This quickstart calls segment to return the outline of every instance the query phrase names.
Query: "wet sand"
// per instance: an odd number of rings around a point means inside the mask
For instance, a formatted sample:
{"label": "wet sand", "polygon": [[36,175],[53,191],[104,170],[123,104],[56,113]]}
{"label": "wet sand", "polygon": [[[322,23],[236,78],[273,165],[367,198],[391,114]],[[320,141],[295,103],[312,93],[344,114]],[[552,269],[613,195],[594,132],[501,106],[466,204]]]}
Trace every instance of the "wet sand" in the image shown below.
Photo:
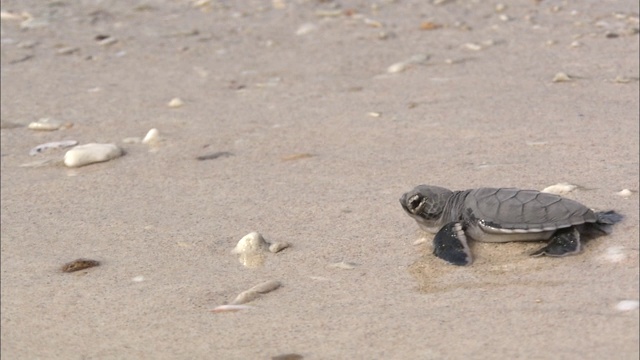
{"label": "wet sand", "polygon": [[[638,2],[626,1],[573,5],[552,1],[533,1],[501,7],[483,2],[384,1],[380,2],[266,1],[51,2],[3,1],[1,77],[1,352],[5,358],[90,359],[154,358],[191,359],[266,359],[291,352],[307,359],[409,359],[476,358],[637,359],[639,355],[639,311],[617,309],[621,301],[639,299],[638,222],[639,155]],[[560,259],[528,257],[541,243],[470,244],[476,261],[469,267],[451,266],[432,256],[429,242],[412,245],[421,235],[415,222],[403,213],[397,198],[417,184],[425,183],[457,189],[492,186],[541,189],[561,181],[580,186],[566,196],[599,210],[614,209],[626,216],[611,235],[588,242],[580,255]],[[113,161],[72,169],[61,164],[64,149],[30,156],[29,151],[38,144],[69,139],[83,143],[115,143],[127,153]],[[289,242],[292,246],[277,253],[265,253],[263,265],[248,269],[231,252],[240,238],[255,230],[271,242]],[[234,312],[212,312],[251,287],[273,279],[283,285],[246,304],[252,308]],[[55,131],[33,131],[25,126],[47,116],[72,126]],[[69,273],[61,272],[62,265],[79,257],[100,261],[100,266]],[[151,128],[158,128],[162,140],[153,146],[122,140],[145,135]],[[425,61],[408,62],[389,73],[389,67],[420,55]],[[352,270],[329,266],[341,262],[356,264]],[[178,108],[166,105],[176,97],[185,103]],[[561,71],[572,81],[551,81]],[[627,198],[615,194],[623,189],[633,190]],[[20,166],[50,160],[41,167]]]}

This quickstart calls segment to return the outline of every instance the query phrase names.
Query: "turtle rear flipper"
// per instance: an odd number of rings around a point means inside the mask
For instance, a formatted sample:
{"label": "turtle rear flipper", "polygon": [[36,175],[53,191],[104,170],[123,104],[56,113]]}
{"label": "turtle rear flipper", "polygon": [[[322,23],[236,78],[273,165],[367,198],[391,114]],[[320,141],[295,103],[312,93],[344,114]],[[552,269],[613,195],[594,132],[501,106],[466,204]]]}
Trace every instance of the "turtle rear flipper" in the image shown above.
{"label": "turtle rear flipper", "polygon": [[466,237],[461,223],[455,222],[451,222],[442,227],[439,232],[435,235],[433,242],[433,253],[438,257],[452,264],[462,266],[470,264],[472,260],[471,253],[469,249]]}
{"label": "turtle rear flipper", "polygon": [[531,254],[532,256],[536,257],[544,255],[555,257],[561,257],[577,253],[581,251],[580,235],[579,231],[574,227],[570,227],[564,229],[558,230],[553,236],[547,245]]}

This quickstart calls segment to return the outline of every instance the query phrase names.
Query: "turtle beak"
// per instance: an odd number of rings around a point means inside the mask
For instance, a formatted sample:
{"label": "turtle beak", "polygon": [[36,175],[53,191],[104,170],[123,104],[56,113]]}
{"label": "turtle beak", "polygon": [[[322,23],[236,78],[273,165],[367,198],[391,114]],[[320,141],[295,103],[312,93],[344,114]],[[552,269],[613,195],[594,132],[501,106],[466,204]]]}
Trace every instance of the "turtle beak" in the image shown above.
{"label": "turtle beak", "polygon": [[407,212],[409,212],[409,211],[406,205],[406,199],[407,193],[403,194],[399,200],[400,203],[403,209]]}

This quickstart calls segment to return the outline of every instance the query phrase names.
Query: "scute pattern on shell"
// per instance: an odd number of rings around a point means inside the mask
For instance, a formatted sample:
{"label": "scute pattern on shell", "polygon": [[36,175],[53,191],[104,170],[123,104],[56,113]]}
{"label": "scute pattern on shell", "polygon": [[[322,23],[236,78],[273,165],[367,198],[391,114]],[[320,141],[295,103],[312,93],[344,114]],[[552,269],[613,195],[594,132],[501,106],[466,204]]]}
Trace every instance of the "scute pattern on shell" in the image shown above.
{"label": "scute pattern on shell", "polygon": [[466,215],[478,220],[482,220],[489,226],[493,225],[505,229],[522,229],[534,231],[559,229],[590,222],[596,222],[596,216],[592,210],[577,202],[557,195],[528,190],[522,190],[511,188],[483,188],[470,191],[465,200]]}

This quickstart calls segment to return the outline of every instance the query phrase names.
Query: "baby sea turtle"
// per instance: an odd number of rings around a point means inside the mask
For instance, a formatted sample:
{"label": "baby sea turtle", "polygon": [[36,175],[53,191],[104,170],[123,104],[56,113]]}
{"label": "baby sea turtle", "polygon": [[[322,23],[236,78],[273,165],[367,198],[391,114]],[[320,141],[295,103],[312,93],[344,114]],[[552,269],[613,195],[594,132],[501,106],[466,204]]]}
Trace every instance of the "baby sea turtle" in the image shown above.
{"label": "baby sea turtle", "polygon": [[469,265],[472,260],[466,237],[485,242],[498,242],[550,240],[547,245],[531,254],[533,256],[545,255],[558,257],[577,253],[581,250],[580,235],[596,236],[610,233],[612,225],[622,220],[623,216],[614,211],[596,212],[577,202],[557,195],[531,190],[523,190],[512,188],[484,188],[456,191],[436,186],[419,185],[401,197],[400,202],[407,214],[416,220],[419,226],[425,231],[436,234],[433,241],[434,255],[456,265]]}

